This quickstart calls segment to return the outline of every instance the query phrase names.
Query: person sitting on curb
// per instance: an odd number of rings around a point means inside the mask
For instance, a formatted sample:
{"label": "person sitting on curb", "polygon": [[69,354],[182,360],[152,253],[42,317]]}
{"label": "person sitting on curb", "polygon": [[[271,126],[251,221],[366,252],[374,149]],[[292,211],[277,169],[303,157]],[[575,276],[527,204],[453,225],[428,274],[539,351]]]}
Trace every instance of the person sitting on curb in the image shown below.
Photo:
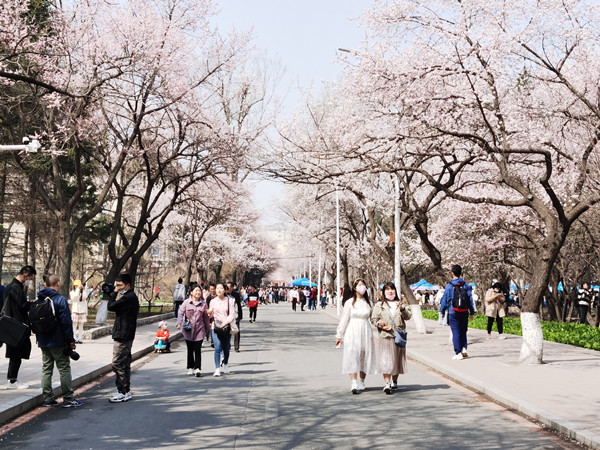
{"label": "person sitting on curb", "polygon": [[42,406],[49,407],[59,406],[54,397],[52,385],[52,376],[55,363],[59,374],[63,398],[62,407],[66,408],[82,406],[82,402],[74,398],[74,392],[72,386],[72,379],[70,363],[70,356],[76,347],[71,316],[67,299],[59,293],[60,287],[60,280],[57,274],[48,274],[46,278],[46,286],[38,294],[38,299],[42,300],[49,297],[53,303],[57,325],[53,330],[47,333],[40,333],[36,334],[38,345],[42,352],[42,369],[41,384],[44,401]]}
{"label": "person sitting on curb", "polygon": [[472,295],[472,290],[471,285],[467,283],[461,278],[462,268],[460,265],[454,265],[451,270],[452,280],[446,285],[439,310],[444,317],[448,310],[449,325],[452,331],[452,338],[455,355],[452,359],[460,360],[467,357],[467,335],[468,323],[469,317],[472,321],[475,313]]}

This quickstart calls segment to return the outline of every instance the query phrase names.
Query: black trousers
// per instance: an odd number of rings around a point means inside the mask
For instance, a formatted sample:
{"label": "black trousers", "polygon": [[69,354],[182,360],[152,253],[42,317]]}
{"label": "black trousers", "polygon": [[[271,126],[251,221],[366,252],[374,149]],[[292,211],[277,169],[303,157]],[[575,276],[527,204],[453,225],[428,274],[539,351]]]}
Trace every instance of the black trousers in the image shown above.
{"label": "black trousers", "polygon": [[583,324],[587,324],[587,314],[589,306],[587,305],[585,305],[579,304],[580,322],[578,323]]}
{"label": "black trousers", "polygon": [[249,316],[250,320],[256,320],[257,308],[258,307],[250,307],[249,310]]}
{"label": "black trousers", "polygon": [[494,321],[495,320],[496,320],[498,329],[498,333],[501,334],[503,333],[503,318],[502,318],[497,315],[496,318],[492,317],[488,317],[487,330],[488,334],[491,334]]}
{"label": "black trousers", "polygon": [[190,341],[186,340],[187,352],[187,369],[201,369],[201,352],[203,341]]}

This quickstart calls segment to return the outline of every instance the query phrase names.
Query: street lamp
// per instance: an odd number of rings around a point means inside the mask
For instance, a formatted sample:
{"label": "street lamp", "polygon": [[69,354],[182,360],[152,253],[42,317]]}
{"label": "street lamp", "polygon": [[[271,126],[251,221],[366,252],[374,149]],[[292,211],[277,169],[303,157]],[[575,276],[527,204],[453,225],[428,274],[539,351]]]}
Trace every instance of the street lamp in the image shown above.
{"label": "street lamp", "polygon": [[9,152],[14,151],[23,151],[27,153],[34,153],[38,152],[42,147],[40,143],[37,139],[30,140],[30,137],[23,137],[23,144],[19,145],[0,145],[0,152],[3,151]]}

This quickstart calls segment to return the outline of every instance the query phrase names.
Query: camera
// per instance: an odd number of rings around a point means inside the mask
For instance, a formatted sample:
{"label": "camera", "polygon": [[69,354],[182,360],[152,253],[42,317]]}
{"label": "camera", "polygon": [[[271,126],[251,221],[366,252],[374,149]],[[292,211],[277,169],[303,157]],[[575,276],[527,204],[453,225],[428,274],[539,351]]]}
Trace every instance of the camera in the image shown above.
{"label": "camera", "polygon": [[102,292],[105,294],[109,295],[114,292],[115,288],[116,287],[112,284],[108,283],[104,283],[101,288]]}
{"label": "camera", "polygon": [[63,350],[63,354],[69,356],[72,360],[76,361],[80,359],[80,355],[76,351],[72,349],[70,345],[66,345]]}

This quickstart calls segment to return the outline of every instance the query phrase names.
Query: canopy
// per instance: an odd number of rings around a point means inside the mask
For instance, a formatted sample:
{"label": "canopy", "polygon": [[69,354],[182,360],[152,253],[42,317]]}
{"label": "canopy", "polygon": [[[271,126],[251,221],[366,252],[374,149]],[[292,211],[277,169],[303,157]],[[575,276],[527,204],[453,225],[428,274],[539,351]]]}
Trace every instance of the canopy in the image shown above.
{"label": "canopy", "polygon": [[292,281],[292,286],[308,286],[315,287],[318,285],[315,283],[310,283],[310,281],[306,278],[297,278]]}
{"label": "canopy", "polygon": [[414,284],[410,285],[411,290],[440,290],[439,286],[428,283],[425,279],[421,279],[421,280]]}

